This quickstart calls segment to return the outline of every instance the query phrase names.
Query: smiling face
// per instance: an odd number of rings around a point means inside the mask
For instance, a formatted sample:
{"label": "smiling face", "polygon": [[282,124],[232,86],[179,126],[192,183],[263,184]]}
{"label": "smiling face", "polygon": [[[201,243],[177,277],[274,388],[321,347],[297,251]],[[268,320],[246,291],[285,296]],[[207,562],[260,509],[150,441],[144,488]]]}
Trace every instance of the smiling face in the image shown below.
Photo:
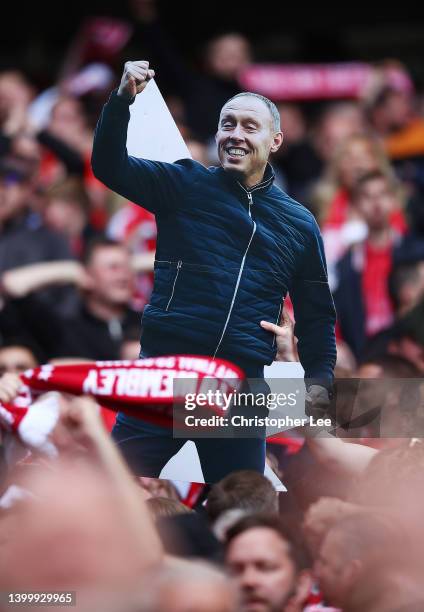
{"label": "smiling face", "polygon": [[270,153],[278,150],[281,145],[283,137],[281,131],[275,131],[273,121],[270,110],[264,102],[258,98],[245,95],[231,100],[222,108],[216,138],[219,159],[224,170],[235,174],[239,180],[250,188],[262,180]]}
{"label": "smiling face", "polygon": [[277,534],[272,530],[266,527],[256,527],[241,533],[232,540],[228,548],[226,559],[227,566],[233,577],[241,595],[242,600],[241,611],[246,612],[277,612],[283,610],[289,599],[295,593],[296,579],[296,566],[290,557],[288,544]]}

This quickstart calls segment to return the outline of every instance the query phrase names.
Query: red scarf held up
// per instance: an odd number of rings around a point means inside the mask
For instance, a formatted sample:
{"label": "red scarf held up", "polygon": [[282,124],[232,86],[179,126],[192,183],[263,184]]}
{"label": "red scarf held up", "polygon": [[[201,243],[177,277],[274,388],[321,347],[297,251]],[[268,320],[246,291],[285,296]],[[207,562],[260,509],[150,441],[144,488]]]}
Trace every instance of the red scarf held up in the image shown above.
{"label": "red scarf held up", "polygon": [[[175,402],[183,401],[187,393],[197,394],[207,392],[211,388],[211,379],[215,380],[212,388],[229,393],[239,389],[244,378],[244,374],[240,368],[225,360],[189,355],[175,355],[128,361],[118,361],[87,363],[68,365],[45,365],[25,372],[21,376],[24,386],[25,399],[19,397],[13,406],[3,405],[1,411],[3,426],[12,431],[16,431],[35,395],[50,391],[56,391],[78,395],[89,395],[96,399],[99,404],[114,411],[122,411],[128,414],[161,426],[173,427],[173,406]],[[182,377],[185,381],[179,395],[175,396],[173,381]],[[207,409],[220,414],[222,410],[217,406],[209,405]]]}

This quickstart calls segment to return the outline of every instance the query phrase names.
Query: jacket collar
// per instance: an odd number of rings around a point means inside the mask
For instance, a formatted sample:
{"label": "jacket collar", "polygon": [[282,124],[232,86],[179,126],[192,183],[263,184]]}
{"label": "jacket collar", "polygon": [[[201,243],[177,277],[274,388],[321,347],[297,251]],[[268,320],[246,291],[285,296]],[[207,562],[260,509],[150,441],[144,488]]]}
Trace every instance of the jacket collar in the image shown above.
{"label": "jacket collar", "polygon": [[275,178],[275,174],[272,167],[268,161],[265,170],[263,180],[251,187],[247,187],[245,186],[233,176],[228,172],[227,172],[221,167],[217,168],[219,173],[233,189],[235,189],[244,193],[254,193],[260,191],[266,192],[271,188]]}

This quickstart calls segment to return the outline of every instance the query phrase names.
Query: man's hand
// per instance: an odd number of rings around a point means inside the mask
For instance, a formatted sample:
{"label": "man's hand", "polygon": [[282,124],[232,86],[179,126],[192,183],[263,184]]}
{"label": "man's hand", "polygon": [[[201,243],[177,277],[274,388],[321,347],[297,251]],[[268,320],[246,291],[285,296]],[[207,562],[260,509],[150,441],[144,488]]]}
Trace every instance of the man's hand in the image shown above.
{"label": "man's hand", "polygon": [[119,96],[128,100],[132,99],[138,94],[142,92],[147,85],[148,81],[155,76],[155,72],[149,68],[149,61],[129,61],[125,63],[124,70],[118,92]]}
{"label": "man's hand", "polygon": [[17,396],[21,387],[24,385],[19,375],[12,373],[6,373],[0,377],[0,401],[5,403],[9,403],[13,401]]}
{"label": "man's hand", "polygon": [[330,399],[328,389],[318,384],[311,384],[309,387],[305,396],[305,412],[307,416],[317,418],[329,417]]}
{"label": "man's hand", "polygon": [[295,339],[293,331],[294,329],[294,324],[287,312],[283,310],[281,320],[279,325],[262,320],[260,324],[262,328],[275,334],[277,347],[277,353],[276,360],[288,362],[299,361],[297,353]]}
{"label": "man's hand", "polygon": [[95,451],[98,445],[107,434],[102,422],[98,405],[91,397],[78,397],[70,400],[62,398],[62,403],[60,416],[55,428],[51,435],[51,439],[60,452],[72,453],[91,452]]}

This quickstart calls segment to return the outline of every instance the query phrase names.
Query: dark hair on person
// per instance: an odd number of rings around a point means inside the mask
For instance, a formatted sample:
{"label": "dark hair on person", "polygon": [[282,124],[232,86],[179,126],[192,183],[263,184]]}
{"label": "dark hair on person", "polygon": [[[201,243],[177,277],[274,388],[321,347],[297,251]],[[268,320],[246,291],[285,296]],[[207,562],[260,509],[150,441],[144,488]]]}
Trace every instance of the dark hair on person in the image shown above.
{"label": "dark hair on person", "polygon": [[259,513],[243,517],[230,528],[226,533],[226,539],[225,543],[227,551],[230,544],[240,535],[252,529],[263,528],[271,530],[283,541],[287,544],[288,553],[298,572],[309,567],[308,556],[300,539],[295,537],[278,514]]}
{"label": "dark hair on person", "polygon": [[272,121],[273,128],[275,132],[281,131],[280,120],[280,115],[277,107],[271,100],[260,94],[255,93],[251,92],[241,92],[229,99],[226,103],[227,104],[233,100],[242,97],[253,97],[258,99],[266,105],[270,113]]}
{"label": "dark hair on person", "polygon": [[159,519],[157,518],[176,516],[176,515],[193,513],[194,511],[184,505],[181,501],[164,497],[152,497],[146,501],[146,505],[153,519]]}
{"label": "dark hair on person", "polygon": [[405,263],[394,265],[389,275],[388,282],[388,286],[389,296],[396,310],[400,307],[400,293],[405,285],[418,283],[420,276],[417,262],[411,262],[409,263]]}
{"label": "dark hair on person", "polygon": [[277,494],[272,484],[264,475],[252,470],[240,470],[229,474],[220,481],[212,486],[207,498],[206,509],[207,515],[212,523],[224,512],[235,508],[245,510],[250,513],[269,512],[276,512],[278,509],[278,499]]}
{"label": "dark hair on person", "polygon": [[90,198],[81,178],[71,176],[65,179],[63,179],[52,185],[46,190],[45,195],[48,200],[59,199],[69,203],[74,204],[83,212],[88,215],[90,208]]}
{"label": "dark hair on person", "polygon": [[121,243],[106,236],[97,236],[89,241],[85,248],[83,253],[82,260],[83,264],[87,265],[90,261],[95,251],[100,248],[116,247],[119,248],[126,249],[125,245]]}
{"label": "dark hair on person", "polygon": [[418,344],[424,346],[424,298],[422,298],[420,302],[417,304],[402,317],[397,322],[395,326],[395,339],[399,339],[406,336]]}
{"label": "dark hair on person", "polygon": [[395,190],[396,184],[394,178],[386,172],[380,169],[376,169],[365,173],[360,176],[355,183],[351,190],[351,197],[353,201],[357,200],[360,196],[365,185],[370,182],[376,180],[382,180],[386,181],[388,185],[391,190]]}
{"label": "dark hair on person", "polygon": [[24,349],[31,353],[34,359],[38,363],[42,363],[45,358],[45,356],[43,352],[34,339],[26,335],[20,336],[9,336],[3,340],[0,336],[0,351],[7,349],[14,349],[12,348]]}

